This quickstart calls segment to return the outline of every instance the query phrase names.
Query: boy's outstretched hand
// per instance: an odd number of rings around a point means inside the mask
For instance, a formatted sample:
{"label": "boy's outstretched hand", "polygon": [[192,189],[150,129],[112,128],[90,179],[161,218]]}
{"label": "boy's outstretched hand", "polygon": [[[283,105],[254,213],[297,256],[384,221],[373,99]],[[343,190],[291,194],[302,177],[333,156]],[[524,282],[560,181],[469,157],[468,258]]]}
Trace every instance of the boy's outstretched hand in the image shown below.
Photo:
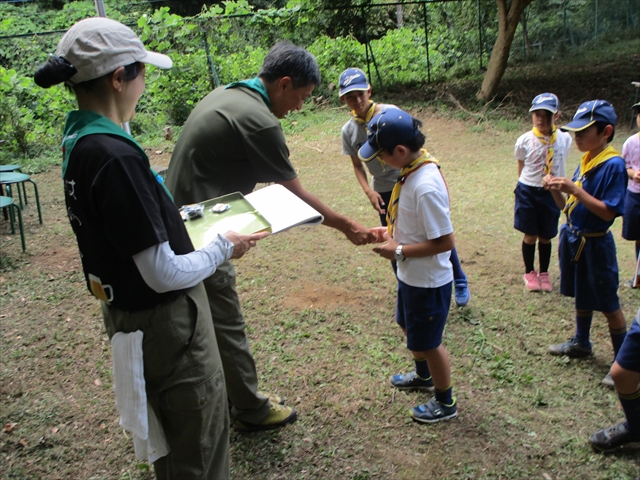
{"label": "boy's outstretched hand", "polygon": [[395,260],[395,251],[399,244],[397,241],[389,237],[386,227],[378,227],[371,230],[377,235],[378,241],[386,242],[380,245],[373,248],[373,251],[382,257],[389,260]]}
{"label": "boy's outstretched hand", "polygon": [[374,227],[370,229],[370,231],[373,235],[374,236],[374,240],[369,243],[381,243],[387,241],[389,238],[388,231],[387,227],[381,226],[379,227]]}

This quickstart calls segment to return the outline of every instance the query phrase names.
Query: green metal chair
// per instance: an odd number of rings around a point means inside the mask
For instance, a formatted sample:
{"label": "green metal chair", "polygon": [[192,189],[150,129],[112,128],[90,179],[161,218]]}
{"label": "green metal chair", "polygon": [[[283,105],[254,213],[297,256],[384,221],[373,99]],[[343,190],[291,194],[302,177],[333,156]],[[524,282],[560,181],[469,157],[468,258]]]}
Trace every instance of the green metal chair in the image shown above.
{"label": "green metal chair", "polygon": [[13,198],[4,196],[0,196],[0,210],[8,209],[12,234],[15,234],[15,212],[17,212],[20,233],[22,246],[22,250],[26,252],[26,247],[25,242],[21,208],[15,203]]}
{"label": "green metal chair", "polygon": [[12,171],[14,172],[4,172],[0,171],[0,184],[6,187],[8,196],[13,198],[11,185],[17,185],[20,208],[23,209],[22,192],[20,190],[20,185],[23,185],[24,197],[24,205],[28,205],[28,201],[26,193],[26,189],[24,189],[24,184],[27,182],[33,185],[40,224],[42,224],[41,205],[40,207],[38,189],[36,183],[31,179],[29,175]]}

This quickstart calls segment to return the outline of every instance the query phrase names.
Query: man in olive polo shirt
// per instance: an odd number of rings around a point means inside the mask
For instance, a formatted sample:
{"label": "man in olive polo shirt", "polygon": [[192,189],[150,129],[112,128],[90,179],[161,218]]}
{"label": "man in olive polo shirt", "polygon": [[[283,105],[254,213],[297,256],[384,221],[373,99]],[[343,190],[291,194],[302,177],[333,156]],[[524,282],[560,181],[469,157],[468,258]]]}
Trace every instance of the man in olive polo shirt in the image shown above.
{"label": "man in olive polo shirt", "polygon": [[[323,215],[325,225],[343,232],[352,243],[361,245],[374,241],[373,236],[367,228],[333,211],[303,188],[289,159],[289,152],[279,120],[292,110],[298,110],[321,80],[317,61],[309,52],[288,42],[279,42],[268,52],[258,77],[218,88],[205,97],[194,109],[184,126],[173,153],[166,183],[178,205],[195,203],[238,191],[248,195],[258,183],[274,182],[283,185]],[[234,424],[237,429],[248,430],[276,428],[296,420],[295,409],[280,404],[280,397],[263,395],[259,392],[255,363],[246,337],[245,324],[235,286],[235,272],[231,262],[224,262],[213,275],[204,281],[210,304],[218,344],[221,355]]]}

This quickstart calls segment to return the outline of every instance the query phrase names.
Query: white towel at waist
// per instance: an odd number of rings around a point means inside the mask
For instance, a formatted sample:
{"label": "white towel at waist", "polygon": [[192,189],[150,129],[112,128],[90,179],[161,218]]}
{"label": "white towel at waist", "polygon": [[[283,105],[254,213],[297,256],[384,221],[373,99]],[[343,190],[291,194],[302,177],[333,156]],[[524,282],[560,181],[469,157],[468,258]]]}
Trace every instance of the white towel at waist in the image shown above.
{"label": "white towel at waist", "polygon": [[142,343],[143,339],[143,331],[138,331],[126,334],[119,331],[111,338],[113,362],[114,390],[116,397],[116,403],[120,416],[120,425],[133,435],[135,453],[137,458],[152,463],[170,452],[161,424],[147,400],[145,385]]}

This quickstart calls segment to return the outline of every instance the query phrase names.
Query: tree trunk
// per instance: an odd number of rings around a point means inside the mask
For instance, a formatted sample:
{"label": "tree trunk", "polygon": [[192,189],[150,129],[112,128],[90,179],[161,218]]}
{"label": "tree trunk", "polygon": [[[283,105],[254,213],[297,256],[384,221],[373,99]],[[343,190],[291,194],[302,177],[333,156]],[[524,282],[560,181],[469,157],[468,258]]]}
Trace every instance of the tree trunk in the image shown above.
{"label": "tree trunk", "polygon": [[491,99],[497,92],[501,80],[506,69],[511,46],[521,15],[526,7],[535,0],[512,0],[509,6],[507,6],[507,0],[496,0],[498,11],[498,35],[492,51],[491,57],[485,74],[481,88],[477,95],[478,98],[486,101]]}

